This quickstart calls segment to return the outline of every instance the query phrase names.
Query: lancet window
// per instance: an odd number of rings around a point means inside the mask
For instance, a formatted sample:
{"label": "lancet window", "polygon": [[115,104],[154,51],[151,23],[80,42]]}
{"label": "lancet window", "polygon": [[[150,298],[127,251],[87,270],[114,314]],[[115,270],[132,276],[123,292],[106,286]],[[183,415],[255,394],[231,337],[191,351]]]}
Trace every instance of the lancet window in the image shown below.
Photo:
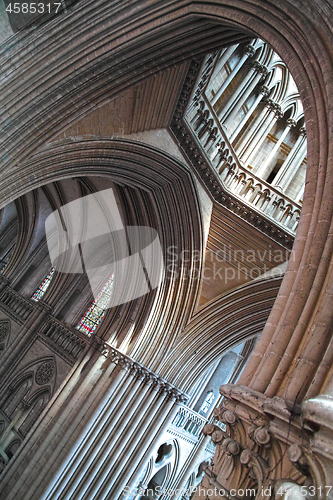
{"label": "lancet window", "polygon": [[49,286],[52,279],[55,271],[55,267],[52,267],[50,271],[46,277],[44,279],[41,284],[35,292],[31,298],[35,301],[39,301],[44,295]]}
{"label": "lancet window", "polygon": [[101,322],[105,316],[105,312],[109,305],[110,300],[112,293],[113,286],[114,274],[112,274],[88,309],[83,316],[76,327],[76,329],[89,336],[94,332]]}

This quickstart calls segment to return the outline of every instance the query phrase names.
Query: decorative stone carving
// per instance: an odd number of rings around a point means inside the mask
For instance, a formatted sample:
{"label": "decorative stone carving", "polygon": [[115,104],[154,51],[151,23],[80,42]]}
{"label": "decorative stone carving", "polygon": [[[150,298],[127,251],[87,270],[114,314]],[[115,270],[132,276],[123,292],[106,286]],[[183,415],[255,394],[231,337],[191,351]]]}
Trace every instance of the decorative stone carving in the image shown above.
{"label": "decorative stone carving", "polygon": [[248,55],[248,57],[253,57],[256,51],[255,52],[255,48],[251,45],[247,45],[244,50],[244,54]]}
{"label": "decorative stone carving", "polygon": [[140,380],[145,384],[156,388],[154,389],[162,394],[165,394],[168,398],[173,400],[177,403],[182,403],[187,402],[188,396],[177,388],[150,370],[139,363],[134,361],[128,356],[122,353],[110,345],[105,343],[99,347],[100,352],[106,357],[123,369],[128,371],[134,377]]}
{"label": "decorative stone carving", "polygon": [[266,77],[268,73],[268,70],[266,66],[258,62],[259,61],[254,61],[252,64],[253,67],[257,72],[262,74],[262,79]]}
{"label": "decorative stone carving", "polygon": [[310,475],[309,464],[308,460],[304,454],[302,447],[297,443],[295,443],[289,447],[287,451],[289,459],[295,466],[303,475],[308,476]]}
{"label": "decorative stone carving", "polygon": [[[233,455],[235,456],[240,454],[241,450],[241,448],[239,444],[236,440],[229,438],[225,438],[222,445],[222,448],[227,455]],[[220,443],[215,443],[218,444]]]}
{"label": "decorative stone carving", "polygon": [[297,124],[295,120],[293,119],[288,119],[286,123],[287,123],[288,126],[292,128],[292,127],[296,127],[296,123]]}
{"label": "decorative stone carving", "polygon": [[264,427],[251,426],[248,430],[248,434],[257,444],[262,445],[267,445],[270,441],[271,437],[267,428],[263,426]]}
{"label": "decorative stone carving", "polygon": [[263,94],[264,97],[268,96],[270,92],[270,90],[266,85],[262,85],[259,89],[260,94]]}
{"label": "decorative stone carving", "polygon": [[43,385],[49,382],[52,378],[54,374],[55,370],[55,365],[53,360],[52,360],[44,362],[40,365],[36,372],[35,376],[35,380],[38,385]]}
{"label": "decorative stone carving", "polygon": [[256,492],[256,499],[288,500],[325,498],[318,494],[324,491],[323,486],[330,483],[325,473],[324,462],[318,460],[311,450],[311,437],[308,435],[308,442],[304,442],[304,433],[300,443],[301,416],[293,415],[287,408],[285,401],[277,397],[271,399],[248,388],[228,384],[220,388],[220,392],[226,397],[222,406],[214,410],[214,417],[226,423],[226,433],[213,424],[206,424],[203,429],[203,434],[211,436],[212,440],[216,445],[216,451],[211,465],[207,469],[206,474],[200,486],[206,490],[208,500],[212,498],[209,493],[211,486],[223,487],[227,491],[251,488]]}

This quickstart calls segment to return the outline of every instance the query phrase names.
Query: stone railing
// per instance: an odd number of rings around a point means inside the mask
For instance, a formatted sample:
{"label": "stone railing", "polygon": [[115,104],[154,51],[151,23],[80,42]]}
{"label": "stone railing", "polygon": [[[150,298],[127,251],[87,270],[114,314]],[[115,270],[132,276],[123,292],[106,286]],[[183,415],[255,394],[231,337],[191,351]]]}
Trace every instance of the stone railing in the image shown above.
{"label": "stone railing", "polygon": [[77,360],[86,347],[91,343],[89,338],[77,331],[73,331],[67,328],[60,322],[51,316],[49,316],[39,331],[38,334],[42,341],[43,341],[50,345],[52,349],[67,360],[69,361],[73,361]]}
{"label": "stone railing", "polygon": [[201,151],[198,150],[198,155],[204,155],[216,178],[220,181],[216,183],[216,190],[219,191],[219,182],[223,190],[230,192],[243,202],[262,214],[269,220],[281,227],[285,231],[294,234],[298,225],[301,210],[301,206],[260,178],[255,176],[246,168],[241,165],[213,109],[205,95],[201,94],[188,109],[184,117],[185,122],[200,147]]}
{"label": "stone railing", "polygon": [[20,324],[23,324],[25,320],[29,317],[34,308],[33,304],[28,300],[24,298],[10,287],[6,287],[1,294],[0,299],[0,307],[11,317]]}
{"label": "stone railing", "polygon": [[172,422],[172,426],[173,426],[179,431],[185,431],[195,437],[199,437],[201,431],[203,427],[207,422],[207,418],[203,417],[196,412],[184,406],[181,406],[178,411]]}

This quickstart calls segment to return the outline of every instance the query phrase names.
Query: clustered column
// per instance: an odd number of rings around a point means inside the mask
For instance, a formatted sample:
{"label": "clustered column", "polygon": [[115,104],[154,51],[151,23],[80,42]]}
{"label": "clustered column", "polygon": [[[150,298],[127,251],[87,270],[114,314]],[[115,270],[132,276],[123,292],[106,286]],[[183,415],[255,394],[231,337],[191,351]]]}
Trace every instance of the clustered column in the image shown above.
{"label": "clustered column", "polygon": [[233,143],[244,126],[261,101],[266,97],[268,96],[270,91],[268,87],[266,85],[262,85],[259,90],[259,94],[255,101],[251,107],[247,112],[230,137],[230,142]]}
{"label": "clustered column", "polygon": [[259,115],[257,121],[256,119],[239,146],[240,158],[243,163],[247,165],[251,163],[251,161],[265,139],[267,135],[277,120],[283,116],[280,105],[271,99],[268,99],[265,107]]}
{"label": "clustered column", "polygon": [[227,128],[231,127],[239,112],[241,108],[249,97],[258,83],[266,76],[268,72],[267,68],[263,65],[255,61],[252,65],[250,70],[227,104],[224,107],[218,114],[219,118],[223,121],[223,125]]}
{"label": "clustered column", "polygon": [[[107,345],[104,356],[121,369],[109,387],[106,395],[86,425],[80,439],[75,442],[74,446],[43,496],[43,500],[64,500],[79,495],[81,499],[100,498],[121,498],[125,487],[133,486],[140,471],[140,467],[150,452],[160,428],[168,424],[173,418],[178,408],[176,403],[184,400],[185,395],[152,372]],[[131,479],[134,470],[138,473]]]}

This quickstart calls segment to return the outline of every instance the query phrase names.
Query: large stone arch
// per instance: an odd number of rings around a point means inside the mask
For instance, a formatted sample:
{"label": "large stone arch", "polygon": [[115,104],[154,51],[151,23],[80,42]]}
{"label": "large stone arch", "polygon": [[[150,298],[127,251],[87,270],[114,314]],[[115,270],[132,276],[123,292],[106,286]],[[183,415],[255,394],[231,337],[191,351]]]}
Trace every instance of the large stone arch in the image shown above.
{"label": "large stone arch", "polygon": [[[80,141],[62,141],[51,144],[30,158],[20,178],[23,184],[10,192],[6,201],[16,198],[38,187],[60,179],[72,178],[92,175],[111,179],[113,182],[147,191],[151,197],[151,201],[147,208],[151,210],[157,224],[165,261],[167,266],[167,249],[172,246],[178,248],[180,252],[184,249],[192,260],[190,268],[194,267],[199,275],[201,265],[195,257],[196,252],[203,252],[202,224],[197,191],[194,181],[185,165],[169,155],[160,151],[156,148],[129,140],[98,140],[89,139]],[[176,262],[171,262],[174,269],[165,272],[165,279],[153,301],[146,304],[148,320],[144,326],[138,325],[137,339],[132,350],[128,354],[158,372],[165,354],[172,346],[180,329],[184,327],[193,313],[199,293],[200,282],[196,277],[196,273],[182,278]],[[149,349],[150,342],[155,342],[158,347],[153,351]]]}
{"label": "large stone arch", "polygon": [[[156,5],[148,2],[136,1],[112,8],[104,0],[92,3],[81,2],[74,7],[69,16],[60,16],[38,30],[20,34],[3,45],[1,56],[3,61],[1,133],[3,144],[1,180],[4,192],[13,186],[13,180],[17,172],[27,168],[22,163],[43,144],[72,121],[111,98],[125,88],[160,70],[198,53],[206,52],[240,37],[258,36],[267,41],[286,63],[299,89],[304,108],[308,139],[308,169],[302,214],[291,260],[279,295],[261,339],[242,379],[243,383],[249,384],[270,396],[277,394],[293,399],[297,394],[310,396],[321,390],[325,384],[326,371],[316,374],[329,340],[326,334],[322,346],[315,356],[306,332],[319,300],[325,300],[325,291],[321,292],[327,274],[332,244],[328,238],[332,211],[331,191],[332,187],[332,143],[330,139],[332,114],[332,54],[331,11],[327,3],[289,0],[283,2],[238,0],[231,2],[172,2],[165,0]],[[313,376],[317,380],[308,391]],[[297,367],[292,361],[297,353]],[[307,383],[300,382],[305,376]],[[291,375],[285,379],[289,369]]]}

